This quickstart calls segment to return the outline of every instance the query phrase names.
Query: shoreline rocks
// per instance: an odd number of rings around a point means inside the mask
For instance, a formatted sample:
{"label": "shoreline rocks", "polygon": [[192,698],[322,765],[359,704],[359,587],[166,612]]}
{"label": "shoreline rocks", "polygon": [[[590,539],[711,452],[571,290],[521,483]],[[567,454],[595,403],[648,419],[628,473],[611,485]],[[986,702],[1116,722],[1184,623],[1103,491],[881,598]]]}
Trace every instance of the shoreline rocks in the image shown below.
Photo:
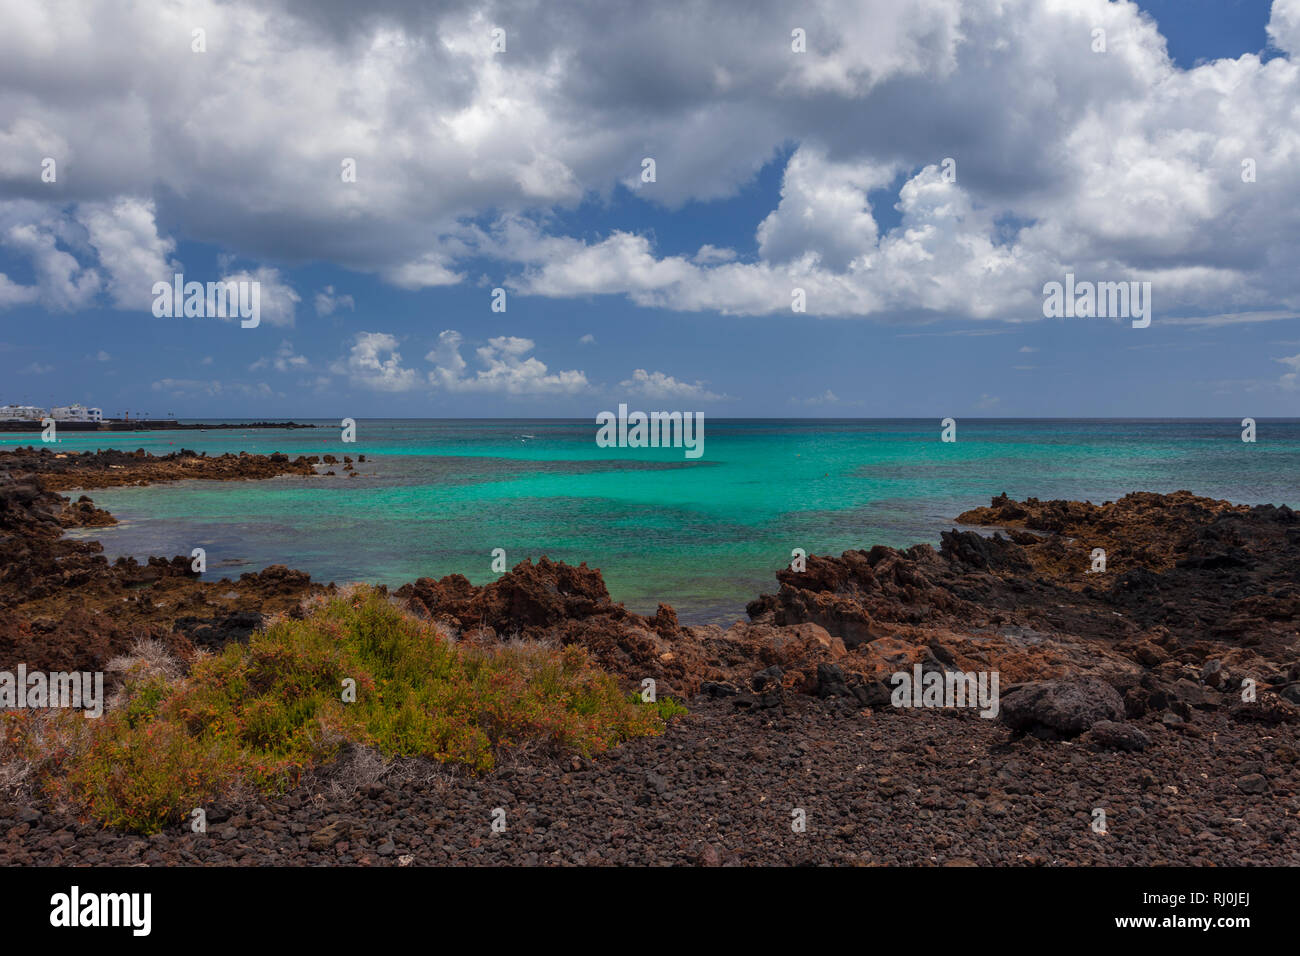
{"label": "shoreline rocks", "polygon": [[47,449],[24,448],[0,453],[0,669],[23,663],[34,670],[101,670],[111,658],[127,651],[137,638],[156,638],[176,654],[186,655],[194,648],[189,635],[198,633],[199,643],[214,646],[204,637],[215,633],[221,643],[239,633],[228,624],[232,615],[294,613],[306,596],[328,590],[310,582],[307,575],[276,565],[236,581],[200,582],[188,556],[152,557],[142,564],[131,557],[108,562],[98,541],[64,538],[65,529],[108,526],[116,520],[82,494],[75,503],[57,491],[72,488],[104,487],[201,477],[217,480],[255,480],[284,474],[313,475],[312,460],[281,455],[228,455],[208,457],[184,450],[160,458],[140,452],[105,451],[63,455]]}

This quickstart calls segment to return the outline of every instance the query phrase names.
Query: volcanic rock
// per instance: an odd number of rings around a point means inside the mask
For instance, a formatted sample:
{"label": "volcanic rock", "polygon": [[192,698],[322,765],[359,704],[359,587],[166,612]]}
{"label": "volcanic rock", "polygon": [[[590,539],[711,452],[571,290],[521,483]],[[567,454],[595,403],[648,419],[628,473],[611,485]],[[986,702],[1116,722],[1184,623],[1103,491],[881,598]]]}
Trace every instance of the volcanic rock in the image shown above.
{"label": "volcanic rock", "polygon": [[1001,695],[1001,719],[1014,730],[1039,734],[1049,732],[1064,737],[1076,736],[1102,721],[1121,722],[1125,716],[1124,701],[1113,687],[1099,680],[1086,678],[1075,680],[1039,681],[1022,684]]}

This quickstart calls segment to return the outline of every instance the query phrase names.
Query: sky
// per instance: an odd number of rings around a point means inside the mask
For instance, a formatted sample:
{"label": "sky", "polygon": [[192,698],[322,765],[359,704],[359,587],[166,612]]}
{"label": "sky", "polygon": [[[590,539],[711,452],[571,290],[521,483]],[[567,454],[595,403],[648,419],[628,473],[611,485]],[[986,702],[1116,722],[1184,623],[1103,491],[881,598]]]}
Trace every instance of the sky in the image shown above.
{"label": "sky", "polygon": [[[1267,417],[1300,415],[1300,0],[915,0],[828,0],[796,5],[767,0],[675,4],[482,2],[296,0],[0,2],[0,402],[97,405],[108,415],[253,418],[592,417],[625,401],[632,409],[698,411],[714,417]],[[1150,283],[1151,319],[1044,316],[1045,286],[1070,274],[1080,281]],[[156,317],[154,283],[256,281],[262,306],[256,328],[219,316]]]}

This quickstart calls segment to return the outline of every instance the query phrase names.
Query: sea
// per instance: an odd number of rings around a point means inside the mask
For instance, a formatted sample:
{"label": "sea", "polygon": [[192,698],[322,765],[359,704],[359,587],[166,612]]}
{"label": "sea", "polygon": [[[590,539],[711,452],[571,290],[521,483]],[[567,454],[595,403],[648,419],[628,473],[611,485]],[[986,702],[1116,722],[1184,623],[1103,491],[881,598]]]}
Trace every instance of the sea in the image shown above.
{"label": "sea", "polygon": [[[121,523],[74,533],[101,541],[108,557],[190,554],[197,546],[207,551],[207,578],[217,580],[279,563],[308,572],[318,581],[382,583],[394,587],[421,577],[461,573],[478,585],[495,579],[494,552],[502,548],[507,566],[543,556],[600,569],[613,598],[638,612],[652,613],[660,601],[674,606],[683,622],[730,624],[758,594],[775,590],[774,571],[789,564],[794,548],[813,554],[938,541],[960,513],[1001,494],[1106,502],[1134,491],[1186,491],[1243,503],[1300,504],[1300,420],[1259,419],[1254,442],[1243,442],[1241,420],[1152,420],[962,419],[952,442],[942,441],[940,420],[707,419],[703,457],[688,459],[681,448],[599,448],[592,419],[356,420],[356,442],[344,444],[339,420],[307,420],[317,429],[244,429],[62,434],[60,452],[112,447],[162,454],[179,450],[339,456],[336,479],[287,477],[263,481],[191,481],[90,492]],[[342,455],[359,458],[357,479],[343,476]],[[0,447],[32,444],[35,436],[5,436]]]}

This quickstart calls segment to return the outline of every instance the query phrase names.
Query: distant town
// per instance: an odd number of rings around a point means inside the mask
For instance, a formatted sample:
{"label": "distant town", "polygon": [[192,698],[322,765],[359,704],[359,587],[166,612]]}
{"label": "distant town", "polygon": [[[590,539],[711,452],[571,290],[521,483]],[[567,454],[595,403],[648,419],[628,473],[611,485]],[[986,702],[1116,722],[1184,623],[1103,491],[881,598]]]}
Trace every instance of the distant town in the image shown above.
{"label": "distant town", "polygon": [[51,418],[57,423],[67,422],[86,423],[100,423],[104,421],[101,408],[95,407],[88,407],[78,404],[54,407],[48,410],[39,406],[11,404],[0,407],[0,421],[15,421],[40,423],[43,419]]}
{"label": "distant town", "polygon": [[53,420],[57,428],[72,431],[222,430],[251,429],[289,429],[312,428],[317,426],[289,421],[279,422],[263,421],[194,422],[182,424],[171,412],[164,418],[150,418],[147,412],[133,416],[126,410],[117,418],[105,418],[101,408],[75,404],[46,408],[32,405],[12,404],[0,406],[0,432],[18,432],[41,431],[48,420]]}
{"label": "distant town", "polygon": [[58,428],[73,431],[127,431],[174,428],[180,427],[173,415],[163,419],[151,419],[145,414],[132,417],[130,412],[123,412],[119,418],[105,418],[101,408],[74,403],[69,405],[48,408],[23,404],[11,404],[0,406],[0,432],[21,432],[41,430],[46,422],[52,420]]}

